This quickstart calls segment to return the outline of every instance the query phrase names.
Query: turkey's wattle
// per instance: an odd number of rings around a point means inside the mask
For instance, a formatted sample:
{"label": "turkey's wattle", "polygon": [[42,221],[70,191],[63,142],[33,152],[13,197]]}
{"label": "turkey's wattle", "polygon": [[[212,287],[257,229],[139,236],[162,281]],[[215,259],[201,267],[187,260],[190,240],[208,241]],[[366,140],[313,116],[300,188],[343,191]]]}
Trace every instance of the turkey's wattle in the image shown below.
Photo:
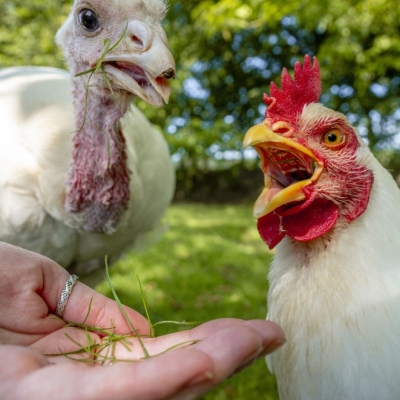
{"label": "turkey's wattle", "polygon": [[[151,234],[160,235],[160,221],[173,196],[175,177],[166,142],[131,102],[138,97],[159,108],[169,98],[170,88],[168,80],[175,76],[175,65],[161,22],[166,12],[166,6],[163,0],[134,1],[118,0],[75,0],[70,15],[55,37],[62,48],[70,69],[70,75],[58,69],[42,67],[20,67],[4,69],[0,73],[0,117],[4,125],[0,135],[4,145],[0,149],[0,159],[3,165],[0,171],[0,240],[49,256],[91,285],[102,279],[104,272],[104,256],[108,255],[112,260],[137,243],[151,242]],[[90,70],[95,73],[80,74]]]}

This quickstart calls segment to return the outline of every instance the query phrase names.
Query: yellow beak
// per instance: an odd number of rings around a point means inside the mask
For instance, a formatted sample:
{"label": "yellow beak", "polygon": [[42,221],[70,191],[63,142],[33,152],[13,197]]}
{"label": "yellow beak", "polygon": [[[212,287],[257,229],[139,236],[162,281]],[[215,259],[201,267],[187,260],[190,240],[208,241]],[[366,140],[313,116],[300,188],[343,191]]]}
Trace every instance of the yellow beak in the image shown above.
{"label": "yellow beak", "polygon": [[[263,123],[254,126],[247,131],[243,141],[243,148],[254,147],[261,157],[265,181],[263,191],[255,203],[253,213],[256,218],[260,218],[272,212],[281,206],[288,203],[302,201],[306,199],[302,189],[316,181],[322,173],[323,165],[310,150],[292,139],[286,138],[273,132],[269,127]],[[308,157],[313,160],[314,168],[312,175],[309,179],[301,180],[293,183],[286,187],[282,186],[279,182],[268,174],[268,162],[271,162],[270,149],[278,150]]]}

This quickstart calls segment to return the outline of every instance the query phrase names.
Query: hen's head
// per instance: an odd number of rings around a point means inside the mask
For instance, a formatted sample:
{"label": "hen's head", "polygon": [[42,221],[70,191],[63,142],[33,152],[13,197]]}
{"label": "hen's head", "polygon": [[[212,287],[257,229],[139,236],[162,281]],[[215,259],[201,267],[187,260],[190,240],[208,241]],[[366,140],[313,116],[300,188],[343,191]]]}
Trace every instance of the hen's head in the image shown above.
{"label": "hen's head", "polygon": [[[166,6],[163,0],[75,0],[70,14],[67,20],[57,33],[57,43],[62,47],[72,73],[77,74],[101,66],[90,82],[90,87],[96,89],[103,94],[110,91],[110,84],[113,92],[120,94],[134,94],[154,106],[161,106],[163,101],[168,102],[170,91],[168,79],[175,77],[175,63],[168,46],[168,41],[161,24],[166,12]],[[108,79],[104,79],[105,73]]]}
{"label": "hen's head", "polygon": [[363,213],[367,206],[373,181],[372,172],[363,164],[357,150],[365,145],[342,113],[328,109],[318,102],[321,92],[321,86],[318,62],[315,57],[312,64],[310,57],[306,55],[303,66],[296,62],[293,80],[285,68],[282,74],[282,89],[271,83],[270,96],[264,94],[264,100],[268,107],[265,120],[248,131],[244,139],[244,147],[253,146],[261,157],[265,186],[254,207],[254,214],[258,221],[258,229],[261,236],[272,250],[286,235],[298,241],[308,241],[323,235],[332,229],[338,221],[349,223]]}

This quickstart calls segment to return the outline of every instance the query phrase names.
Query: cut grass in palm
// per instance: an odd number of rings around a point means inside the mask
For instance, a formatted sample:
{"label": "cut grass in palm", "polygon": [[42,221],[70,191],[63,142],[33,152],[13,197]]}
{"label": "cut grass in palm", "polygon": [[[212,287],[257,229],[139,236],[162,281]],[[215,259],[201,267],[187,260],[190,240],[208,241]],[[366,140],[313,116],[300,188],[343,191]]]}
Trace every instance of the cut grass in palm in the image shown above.
{"label": "cut grass in palm", "polygon": [[[93,363],[103,365],[106,363],[110,365],[116,362],[121,362],[138,361],[151,357],[146,347],[143,342],[142,338],[155,337],[155,326],[160,324],[191,325],[195,325],[196,323],[172,321],[161,321],[155,324],[151,323],[150,316],[147,307],[140,279],[137,277],[139,285],[142,302],[150,327],[150,335],[143,335],[139,333],[128,316],[113,286],[109,273],[108,261],[106,255],[105,262],[106,278],[113,297],[121,313],[130,329],[130,332],[121,335],[115,333],[115,325],[111,319],[109,328],[87,325],[86,322],[90,314],[93,299],[91,299],[88,306],[88,310],[82,323],[68,321],[64,328],[69,327],[79,328],[84,331],[86,341],[85,345],[81,344],[65,332],[65,336],[76,346],[76,350],[65,352],[59,347],[59,353],[55,354],[44,354],[49,357],[64,356],[74,361]],[[139,343],[142,349],[144,356],[138,359],[118,359],[115,355],[115,350],[117,343],[122,344],[129,353],[131,349],[132,342],[128,339],[136,339]],[[195,344],[198,340],[192,340],[176,344],[157,354],[161,354],[170,351],[178,347],[186,346]],[[102,344],[94,343],[89,332],[100,334],[102,337]],[[78,355],[87,357],[73,357]]]}

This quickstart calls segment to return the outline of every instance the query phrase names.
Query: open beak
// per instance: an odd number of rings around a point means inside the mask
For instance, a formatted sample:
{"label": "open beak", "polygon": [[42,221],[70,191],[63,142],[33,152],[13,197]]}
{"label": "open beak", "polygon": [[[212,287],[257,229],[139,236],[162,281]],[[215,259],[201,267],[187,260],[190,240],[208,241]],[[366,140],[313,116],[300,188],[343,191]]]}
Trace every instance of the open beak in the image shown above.
{"label": "open beak", "polygon": [[152,44],[146,51],[134,53],[120,53],[110,52],[105,57],[103,63],[106,73],[114,77],[113,86],[116,89],[122,89],[136,95],[151,105],[157,107],[161,107],[163,102],[168,103],[170,92],[170,85],[168,80],[175,77],[175,61],[167,45],[156,35]]}
{"label": "open beak", "polygon": [[253,213],[256,218],[260,218],[270,213],[285,204],[303,201],[306,199],[303,188],[311,184],[317,180],[323,171],[323,163],[308,149],[294,140],[287,138],[273,132],[265,123],[261,123],[250,128],[245,135],[243,142],[243,148],[253,146],[261,158],[264,177],[264,189],[254,205]]}

